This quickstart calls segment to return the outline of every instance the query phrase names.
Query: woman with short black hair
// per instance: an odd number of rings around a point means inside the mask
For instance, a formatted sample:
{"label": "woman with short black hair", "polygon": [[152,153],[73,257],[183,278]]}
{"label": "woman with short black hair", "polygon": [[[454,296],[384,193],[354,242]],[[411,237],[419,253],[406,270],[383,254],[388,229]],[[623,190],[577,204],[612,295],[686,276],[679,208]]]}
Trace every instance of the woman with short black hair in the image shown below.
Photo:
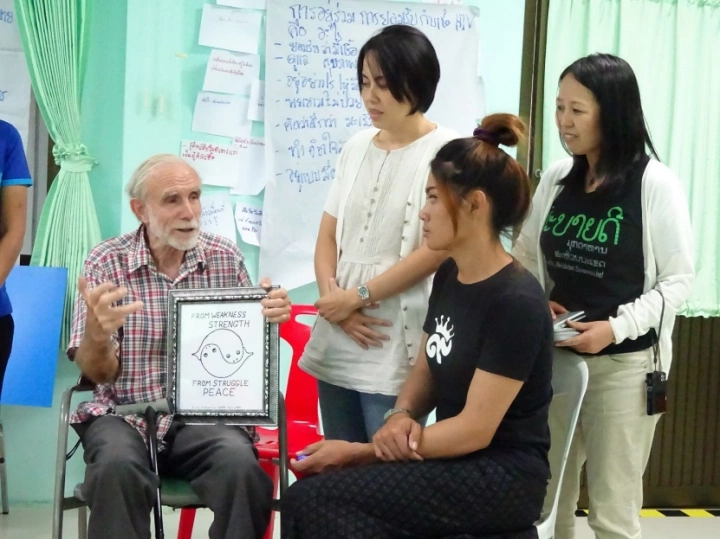
{"label": "woman with short black hair", "polygon": [[364,71],[365,61],[369,56],[378,74],[382,74],[388,90],[397,102],[410,104],[409,117],[417,113],[426,113],[432,105],[441,74],[439,62],[432,44],[422,32],[410,26],[396,25],[385,28],[365,43],[359,53],[357,64],[358,85],[362,88],[364,84]]}
{"label": "woman with short black hair", "polygon": [[393,406],[399,390],[417,356],[430,285],[429,277],[436,271],[446,254],[428,249],[424,244],[418,212],[425,199],[424,188],[432,158],[440,147],[457,134],[428,120],[424,115],[433,102],[440,75],[439,62],[431,41],[420,31],[410,26],[395,25],[384,28],[363,46],[358,56],[357,73],[361,96],[373,127],[356,134],[346,143],[338,159],[336,175],[322,218],[315,251],[315,272],[320,295],[317,305],[320,315],[299,366],[318,379],[324,433],[327,438],[367,443],[383,423],[384,414]]}

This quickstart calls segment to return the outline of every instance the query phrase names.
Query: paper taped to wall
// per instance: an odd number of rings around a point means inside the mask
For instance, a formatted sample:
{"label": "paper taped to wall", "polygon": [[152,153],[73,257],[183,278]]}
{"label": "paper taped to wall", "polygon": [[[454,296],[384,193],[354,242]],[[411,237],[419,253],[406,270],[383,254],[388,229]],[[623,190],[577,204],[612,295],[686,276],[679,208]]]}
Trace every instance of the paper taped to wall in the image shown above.
{"label": "paper taped to wall", "polygon": [[214,233],[226,237],[236,244],[236,236],[235,223],[233,218],[232,205],[229,193],[217,193],[219,194],[203,195],[201,198],[202,209],[200,229],[204,232]]}
{"label": "paper taped to wall", "polygon": [[255,204],[245,203],[238,203],[235,209],[235,222],[242,241],[251,245],[260,246],[260,236],[261,238],[263,208]]}
{"label": "paper taped to wall", "polygon": [[238,148],[233,146],[189,140],[182,140],[181,157],[196,170],[204,184],[231,187],[236,185],[240,176],[240,169],[242,161]]}
{"label": "paper taped to wall", "polygon": [[196,103],[193,119],[192,130],[222,136],[231,137],[249,135],[253,124],[248,119],[249,98],[240,96],[205,92],[199,92]]}
{"label": "paper taped to wall", "polygon": [[253,54],[257,54],[262,20],[262,13],[255,11],[247,11],[217,7],[210,4],[204,5],[199,37],[199,45]]}
{"label": "paper taped to wall", "polygon": [[203,87],[203,91],[245,95],[250,95],[253,82],[258,78],[260,70],[260,57],[256,55],[237,53],[220,49],[213,49],[208,60]]}
{"label": "paper taped to wall", "polygon": [[265,186],[266,181],[265,174],[265,142],[263,138],[255,137],[236,137],[233,142],[233,146],[238,150],[240,157],[240,174],[237,182],[231,191],[231,194],[248,195],[257,195]]}

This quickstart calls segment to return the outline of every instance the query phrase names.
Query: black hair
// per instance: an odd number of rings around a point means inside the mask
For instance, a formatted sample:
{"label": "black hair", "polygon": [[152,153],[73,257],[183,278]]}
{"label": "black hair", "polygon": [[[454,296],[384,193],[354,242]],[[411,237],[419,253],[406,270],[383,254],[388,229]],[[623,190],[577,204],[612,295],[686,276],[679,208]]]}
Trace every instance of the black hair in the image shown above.
{"label": "black hair", "polygon": [[[604,181],[598,186],[597,192],[613,192],[621,188],[629,177],[628,172],[631,167],[647,156],[646,146],[652,155],[659,159],[651,139],[642,108],[639,86],[631,66],[624,60],[614,55],[597,53],[578,59],[566,68],[559,77],[558,85],[566,76],[571,75],[594,95],[600,110],[601,147],[595,174]],[[586,155],[573,155],[573,165],[567,176],[560,181],[561,185],[585,190],[585,179],[589,166]]]}
{"label": "black hair", "polygon": [[410,115],[419,112],[425,113],[433,103],[440,76],[440,66],[435,49],[425,34],[413,27],[405,25],[391,25],[384,28],[366,42],[360,50],[357,65],[358,87],[363,88],[363,64],[367,55],[371,54],[379,67],[393,97],[400,102],[408,102],[411,106]]}
{"label": "black hair", "polygon": [[441,148],[431,163],[431,172],[436,181],[438,194],[450,213],[454,228],[457,230],[457,216],[459,208],[459,201],[475,190],[482,190],[491,202],[491,222],[493,230],[498,235],[519,227],[525,219],[529,209],[531,198],[531,189],[528,175],[518,161],[499,148],[498,144],[515,147],[524,134],[525,126],[518,116],[510,114],[493,114],[484,118],[474,137],[463,138],[450,141]]}

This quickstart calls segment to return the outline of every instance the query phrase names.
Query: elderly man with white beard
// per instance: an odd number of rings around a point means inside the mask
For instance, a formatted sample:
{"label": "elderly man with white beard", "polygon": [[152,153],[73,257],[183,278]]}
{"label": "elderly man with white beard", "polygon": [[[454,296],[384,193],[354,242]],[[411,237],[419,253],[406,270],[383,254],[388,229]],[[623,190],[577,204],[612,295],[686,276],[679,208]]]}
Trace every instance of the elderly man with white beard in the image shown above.
{"label": "elderly man with white beard", "polygon": [[[131,209],[141,223],[136,231],[107,240],[91,250],[79,279],[68,356],[75,361],[84,376],[96,384],[93,401],[81,404],[70,420],[82,440],[86,465],[83,495],[91,509],[88,534],[91,539],[150,538],[150,516],[158,480],[149,467],[144,439],[145,422],[141,416],[116,416],[115,405],[158,400],[165,396],[167,311],[169,289],[251,287],[240,250],[226,238],[199,231],[201,182],[195,170],[177,156],[163,154],[150,157],[137,168],[127,186]],[[254,430],[227,426],[191,426],[162,413],[158,419],[159,465],[161,473],[188,480],[203,503],[213,511],[216,517],[210,529],[210,538],[261,537],[269,523],[273,484],[258,464]],[[285,289],[275,289],[263,301],[263,313],[273,324],[289,320],[290,303]],[[271,282],[265,278],[259,285],[270,290]]]}

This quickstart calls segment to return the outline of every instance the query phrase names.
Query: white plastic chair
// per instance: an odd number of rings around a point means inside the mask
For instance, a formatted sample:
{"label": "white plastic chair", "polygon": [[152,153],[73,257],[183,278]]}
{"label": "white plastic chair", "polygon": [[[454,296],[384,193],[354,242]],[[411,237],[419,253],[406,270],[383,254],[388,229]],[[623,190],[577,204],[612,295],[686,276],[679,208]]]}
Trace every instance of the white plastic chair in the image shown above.
{"label": "white plastic chair", "polygon": [[549,483],[541,517],[535,524],[539,539],[554,539],[560,489],[572,441],[579,415],[581,404],[587,388],[588,380],[588,369],[582,358],[566,350],[556,349],[553,362],[553,377],[552,384],[554,394],[550,409],[551,448],[549,454],[550,467],[552,476]]}

